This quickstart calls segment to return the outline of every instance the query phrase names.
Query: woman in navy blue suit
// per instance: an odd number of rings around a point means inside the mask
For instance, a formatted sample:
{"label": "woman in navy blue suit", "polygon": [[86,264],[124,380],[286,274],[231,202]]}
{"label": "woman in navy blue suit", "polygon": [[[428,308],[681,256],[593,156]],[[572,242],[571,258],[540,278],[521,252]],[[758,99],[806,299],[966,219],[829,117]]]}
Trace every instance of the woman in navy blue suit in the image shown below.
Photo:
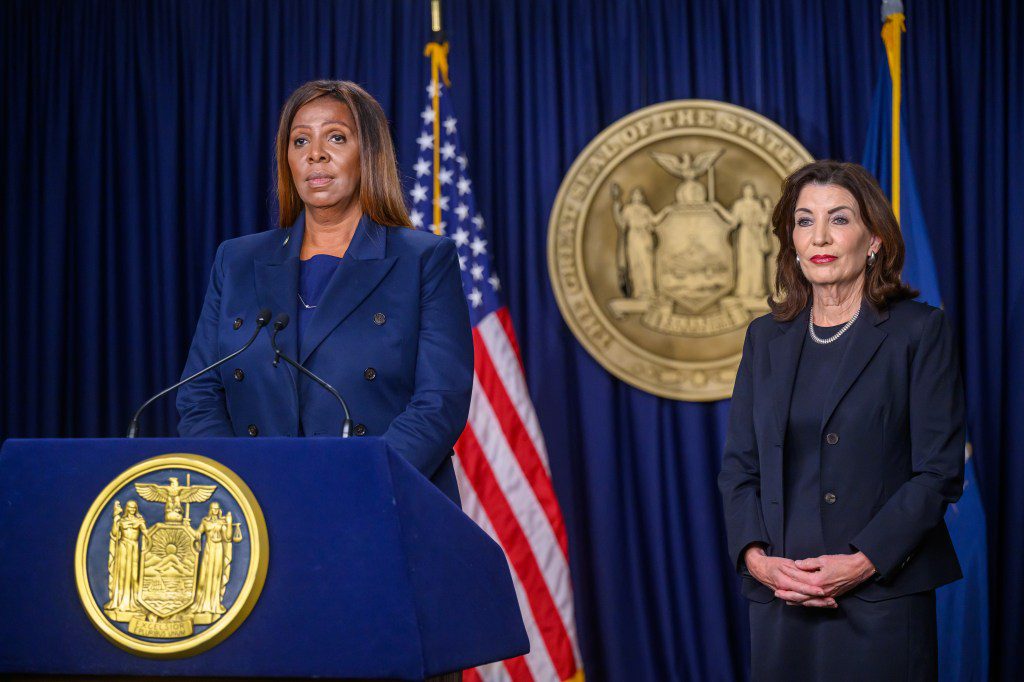
{"label": "woman in navy blue suit", "polygon": [[[190,374],[241,346],[253,330],[258,309],[288,314],[292,322],[277,336],[280,349],[337,388],[351,409],[355,436],[381,436],[455,502],[459,499],[450,454],[466,422],[472,386],[473,351],[469,320],[455,245],[451,240],[411,229],[401,193],[392,141],[383,109],[367,92],[349,81],[313,81],[298,88],[283,106],[276,142],[280,228],[222,242],[183,375]],[[234,361],[182,387],[178,392],[179,431],[182,436],[292,436],[339,435],[342,418],[340,407],[331,395],[283,362],[276,366],[268,332]]]}
{"label": "woman in navy blue suit", "polygon": [[742,590],[750,601],[752,677],[756,680],[900,680],[937,678],[937,652],[934,589],[962,576],[943,518],[946,509],[962,492],[964,445],[964,399],[952,334],[941,310],[910,300],[917,294],[900,280],[905,251],[899,227],[881,189],[867,171],[856,164],[820,160],[788,177],[772,220],[780,243],[776,288],[785,294],[769,300],[773,312],[752,322],[748,330],[734,392],[720,478],[730,555],[742,577]]}

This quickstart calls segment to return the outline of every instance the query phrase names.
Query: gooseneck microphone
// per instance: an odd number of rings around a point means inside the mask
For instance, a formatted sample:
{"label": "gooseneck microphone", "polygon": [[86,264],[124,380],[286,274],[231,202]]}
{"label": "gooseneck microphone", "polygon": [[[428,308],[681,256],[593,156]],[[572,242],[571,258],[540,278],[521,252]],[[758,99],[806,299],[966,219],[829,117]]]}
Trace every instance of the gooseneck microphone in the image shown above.
{"label": "gooseneck microphone", "polygon": [[153,402],[167,394],[194,380],[204,374],[216,368],[239,355],[251,346],[256,339],[261,329],[269,324],[272,312],[267,308],[263,308],[259,312],[256,319],[256,328],[250,338],[242,347],[199,371],[152,396],[141,405],[135,413],[130,422],[127,433],[127,438],[133,438],[137,436],[139,418],[144,410]]}
{"label": "gooseneck microphone", "polygon": [[342,408],[344,415],[341,433],[341,438],[349,438],[352,422],[347,404],[335,388],[309,370],[301,364],[282,353],[276,342],[276,337],[278,333],[288,326],[290,318],[286,313],[280,313],[275,317],[271,334],[271,342],[275,353],[274,366],[278,365],[279,360],[283,360],[326,390],[338,401]]}

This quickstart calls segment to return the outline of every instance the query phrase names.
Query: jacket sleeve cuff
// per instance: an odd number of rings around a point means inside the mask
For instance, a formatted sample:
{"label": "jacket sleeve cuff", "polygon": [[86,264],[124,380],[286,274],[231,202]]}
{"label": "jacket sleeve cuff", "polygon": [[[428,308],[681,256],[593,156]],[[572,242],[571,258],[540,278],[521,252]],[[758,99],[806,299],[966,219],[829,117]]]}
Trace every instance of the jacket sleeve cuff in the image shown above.
{"label": "jacket sleeve cuff", "polygon": [[886,546],[885,543],[875,541],[862,531],[850,544],[855,551],[860,551],[869,559],[876,569],[876,573],[871,579],[882,583],[892,578],[910,559],[910,555],[905,556],[891,545]]}
{"label": "jacket sleeve cuff", "polygon": [[741,532],[736,534],[734,542],[730,546],[730,553],[734,568],[742,574],[746,569],[743,559],[744,554],[748,547],[753,544],[760,544],[764,546],[767,552],[770,543],[766,532],[764,529],[759,514],[757,519],[749,521],[746,527]]}
{"label": "jacket sleeve cuff", "polygon": [[748,548],[753,545],[758,545],[763,547],[767,554],[768,545],[767,541],[761,540],[755,540],[750,542],[749,542],[740,549],[736,564],[736,569],[740,575],[745,576],[753,577],[746,565],[744,560],[744,556]]}

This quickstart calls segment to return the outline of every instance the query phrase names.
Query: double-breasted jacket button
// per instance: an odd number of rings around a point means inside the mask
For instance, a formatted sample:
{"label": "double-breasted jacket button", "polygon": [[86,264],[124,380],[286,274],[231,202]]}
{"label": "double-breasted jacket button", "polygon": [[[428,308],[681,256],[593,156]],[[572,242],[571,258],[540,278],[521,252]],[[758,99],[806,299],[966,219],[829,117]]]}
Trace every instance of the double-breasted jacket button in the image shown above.
{"label": "double-breasted jacket button", "polygon": [[233,329],[236,330],[240,329],[244,321],[243,318],[239,317],[233,321]]}
{"label": "double-breasted jacket button", "polygon": [[376,378],[377,374],[376,370],[372,367],[367,367],[364,371],[363,375],[365,380],[372,381]]}
{"label": "double-breasted jacket button", "polygon": [[387,319],[385,314],[381,312],[378,312],[373,315],[373,323],[378,326],[384,325]]}
{"label": "double-breasted jacket button", "polygon": [[248,434],[253,437],[258,436],[259,432],[258,427],[254,424],[250,424],[247,429]]}
{"label": "double-breasted jacket button", "polygon": [[244,379],[245,375],[243,370],[239,368],[236,368],[233,373],[233,376],[236,381],[241,381]]}
{"label": "double-breasted jacket button", "polygon": [[353,429],[354,435],[359,436],[364,436],[366,433],[366,426],[360,423],[355,425]]}
{"label": "double-breasted jacket button", "polygon": [[836,495],[832,492],[829,492],[824,495],[824,501],[830,505],[835,503],[837,499]]}
{"label": "double-breasted jacket button", "polygon": [[836,445],[839,440],[838,434],[834,433],[835,432],[831,432],[826,435],[826,442],[830,445]]}

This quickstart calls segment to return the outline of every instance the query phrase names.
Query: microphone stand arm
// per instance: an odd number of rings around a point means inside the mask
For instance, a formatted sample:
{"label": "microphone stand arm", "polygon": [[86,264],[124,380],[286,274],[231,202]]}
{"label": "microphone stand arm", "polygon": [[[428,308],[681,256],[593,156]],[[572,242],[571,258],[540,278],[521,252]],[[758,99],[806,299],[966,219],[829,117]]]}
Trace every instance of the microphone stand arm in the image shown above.
{"label": "microphone stand arm", "polygon": [[151,397],[139,407],[132,418],[127,431],[127,438],[135,438],[137,434],[140,415],[150,404],[187,383],[233,359],[249,348],[255,340],[264,325],[257,324],[257,328],[249,339],[241,348],[211,365],[176,383]]}
{"label": "microphone stand arm", "polygon": [[294,368],[329,392],[338,401],[342,408],[345,416],[342,426],[341,435],[342,438],[348,438],[351,432],[352,422],[347,404],[336,389],[302,365],[281,352],[276,343],[276,335],[278,330],[276,328],[271,337],[272,343],[275,353],[274,365],[276,366],[279,360],[283,360]]}

